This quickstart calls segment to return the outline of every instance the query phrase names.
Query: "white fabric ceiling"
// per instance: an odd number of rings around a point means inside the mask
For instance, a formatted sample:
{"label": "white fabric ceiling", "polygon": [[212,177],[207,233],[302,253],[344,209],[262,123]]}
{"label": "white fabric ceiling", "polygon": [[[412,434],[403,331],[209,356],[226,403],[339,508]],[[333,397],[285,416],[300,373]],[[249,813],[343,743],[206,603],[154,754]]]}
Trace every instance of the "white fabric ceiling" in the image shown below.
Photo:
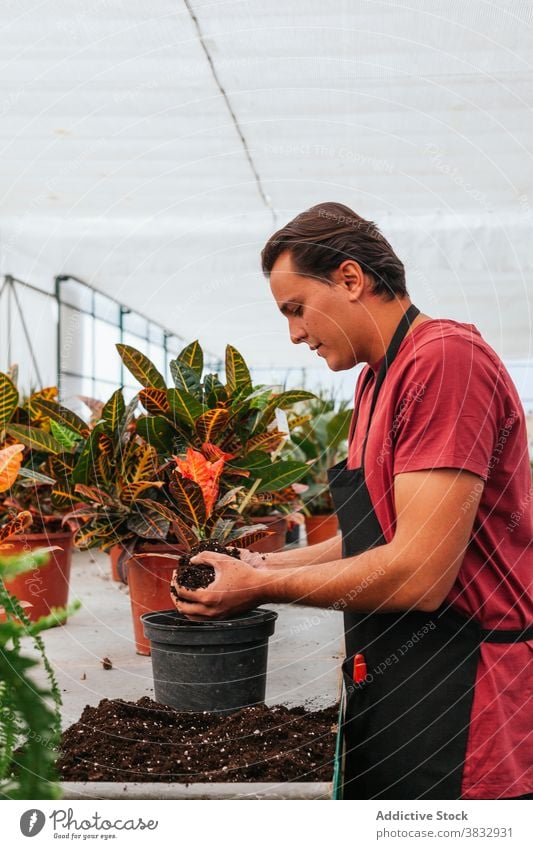
{"label": "white fabric ceiling", "polygon": [[2,270],[48,288],[55,273],[72,273],[187,338],[199,336],[207,347],[218,352],[230,340],[259,367],[294,365],[325,369],[307,349],[292,347],[259,270],[258,252],[272,228],[320,200],[340,200],[377,222],[406,263],[412,299],[426,312],[474,323],[505,358],[533,358],[533,252],[532,83],[533,7],[530,2],[347,0],[246,0],[210,2],[171,0],[18,0],[0,5],[2,48],[0,84],[0,169]]}

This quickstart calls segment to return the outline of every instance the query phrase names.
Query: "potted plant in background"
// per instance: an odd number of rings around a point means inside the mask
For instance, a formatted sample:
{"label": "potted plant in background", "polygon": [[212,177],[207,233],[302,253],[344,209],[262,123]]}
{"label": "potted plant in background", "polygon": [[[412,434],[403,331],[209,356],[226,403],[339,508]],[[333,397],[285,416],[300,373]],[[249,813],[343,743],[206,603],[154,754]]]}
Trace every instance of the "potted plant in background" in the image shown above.
{"label": "potted plant in background", "polygon": [[6,522],[24,510],[32,517],[31,532],[26,531],[11,542],[15,553],[50,546],[54,548],[46,566],[33,574],[22,574],[9,582],[9,591],[20,598],[31,595],[32,606],[28,616],[33,620],[49,613],[53,607],[63,607],[67,604],[72,546],[72,531],[63,527],[63,518],[72,508],[74,501],[69,479],[89,432],[87,424],[74,413],[57,402],[57,387],[49,387],[33,393],[21,402],[13,369],[10,374],[0,373],[0,446],[8,448],[14,444],[23,444],[23,452],[17,477],[0,498],[0,518]]}
{"label": "potted plant in background", "polygon": [[[46,655],[40,633],[66,619],[67,615],[80,607],[77,601],[68,610],[52,609],[49,615],[32,622],[28,616],[28,607],[6,589],[22,574],[45,567],[51,553],[49,549],[34,550],[24,553],[13,553],[16,535],[24,532],[31,520],[30,513],[23,513],[3,526],[0,532],[0,797],[7,799],[43,799],[60,798],[55,762],[60,740],[61,726],[60,712],[61,696],[55,676]],[[10,487],[16,478],[22,457],[21,446],[16,445],[0,450],[0,493]],[[30,637],[39,653],[48,677],[48,687],[42,688],[27,674],[38,662],[22,654],[22,637]]]}
{"label": "potted plant in background", "polygon": [[321,392],[316,398],[303,402],[300,408],[301,417],[291,423],[291,441],[286,445],[285,452],[286,456],[307,463],[307,471],[302,480],[308,487],[303,496],[306,516],[305,520],[307,541],[310,546],[335,536],[338,530],[338,524],[328,486],[327,470],[346,456],[348,434],[353,411],[349,407],[347,402],[337,400],[331,393]]}
{"label": "potted plant in background", "polygon": [[[158,701],[184,711],[211,711],[224,713],[264,701],[268,639],[273,632],[277,614],[267,610],[257,610],[222,621],[192,622],[175,609],[142,614],[145,636],[151,640],[155,696]],[[179,586],[194,588],[208,586],[216,577],[212,566],[191,564],[191,558],[203,550],[217,551],[236,558],[240,556],[239,548],[245,548],[270,532],[262,525],[242,526],[242,511],[248,497],[245,487],[239,486],[221,494],[220,487],[227,456],[210,444],[204,443],[204,453],[189,447],[184,458],[175,457],[165,504],[151,501],[148,506],[169,521],[184,548],[182,555],[171,555],[179,564],[173,576],[171,592],[176,599]],[[218,454],[217,459],[209,460],[208,455]]]}

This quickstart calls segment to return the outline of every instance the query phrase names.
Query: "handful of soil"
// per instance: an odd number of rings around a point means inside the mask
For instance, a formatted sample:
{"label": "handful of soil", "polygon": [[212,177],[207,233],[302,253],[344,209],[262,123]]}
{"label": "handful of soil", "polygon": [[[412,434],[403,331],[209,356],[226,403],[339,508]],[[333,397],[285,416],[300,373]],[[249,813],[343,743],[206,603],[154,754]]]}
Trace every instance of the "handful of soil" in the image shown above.
{"label": "handful of soil", "polygon": [[62,733],[57,769],[63,781],[197,782],[284,781],[328,781],[332,779],[338,705],[310,712],[303,707],[267,706],[263,704],[242,709],[228,716],[214,713],[184,713],[144,697],[136,702],[103,699],[96,707],[86,706],[79,721]]}
{"label": "handful of soil", "polygon": [[[188,589],[193,589],[205,588],[215,580],[215,570],[211,565],[191,564],[190,560],[202,551],[211,551],[240,559],[240,550],[234,547],[230,548],[225,547],[219,542],[215,540],[205,540],[200,542],[195,545],[185,554],[180,559],[177,571],[177,584]],[[171,585],[171,593],[174,597],[178,597],[175,588]]]}

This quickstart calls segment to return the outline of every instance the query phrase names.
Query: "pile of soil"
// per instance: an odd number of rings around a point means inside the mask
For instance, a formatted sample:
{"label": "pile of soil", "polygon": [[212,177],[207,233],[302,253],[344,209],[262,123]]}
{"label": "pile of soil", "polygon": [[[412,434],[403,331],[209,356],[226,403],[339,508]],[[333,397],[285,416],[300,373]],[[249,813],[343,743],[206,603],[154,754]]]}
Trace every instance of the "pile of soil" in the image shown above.
{"label": "pile of soil", "polygon": [[269,707],[262,705],[245,708],[228,716],[206,713],[182,713],[143,696],[137,703],[104,699],[95,707],[86,706],[79,721],[63,732],[57,765],[62,781],[174,782],[183,783],[212,782],[265,782],[330,781],[332,776],[338,706],[308,713],[304,707],[288,708],[283,706]]}
{"label": "pile of soil", "polygon": [[[182,556],[179,562],[178,569],[178,584],[188,589],[193,589],[205,588],[215,580],[215,571],[213,567],[208,565],[190,564],[190,560],[199,553],[203,551],[211,551],[240,559],[240,550],[237,548],[226,548],[220,543],[214,540],[207,540],[200,542],[191,548],[191,550]],[[171,593],[175,596],[177,596],[175,589],[171,586]]]}

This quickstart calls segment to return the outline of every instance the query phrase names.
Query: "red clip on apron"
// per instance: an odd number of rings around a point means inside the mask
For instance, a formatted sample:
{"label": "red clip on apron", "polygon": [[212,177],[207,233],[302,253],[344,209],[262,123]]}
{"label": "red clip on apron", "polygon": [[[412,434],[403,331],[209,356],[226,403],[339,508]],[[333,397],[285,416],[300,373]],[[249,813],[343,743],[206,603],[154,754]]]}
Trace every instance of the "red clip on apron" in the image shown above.
{"label": "red clip on apron", "polygon": [[[346,752],[344,786],[344,799],[460,799],[463,770],[481,640],[508,643],[533,638],[533,627],[523,631],[483,631],[475,621],[466,619],[444,604],[433,613],[415,611],[389,614],[344,613],[346,659],[342,667],[346,693],[346,708],[343,728]],[[376,380],[362,453],[361,468],[348,471],[345,461],[329,470],[329,482],[343,537],[343,557],[349,557],[386,543],[365,482],[364,459],[370,424],[381,386],[405,335],[419,311],[413,304],[399,323]],[[356,655],[363,655],[367,677],[361,681],[361,661]]]}

